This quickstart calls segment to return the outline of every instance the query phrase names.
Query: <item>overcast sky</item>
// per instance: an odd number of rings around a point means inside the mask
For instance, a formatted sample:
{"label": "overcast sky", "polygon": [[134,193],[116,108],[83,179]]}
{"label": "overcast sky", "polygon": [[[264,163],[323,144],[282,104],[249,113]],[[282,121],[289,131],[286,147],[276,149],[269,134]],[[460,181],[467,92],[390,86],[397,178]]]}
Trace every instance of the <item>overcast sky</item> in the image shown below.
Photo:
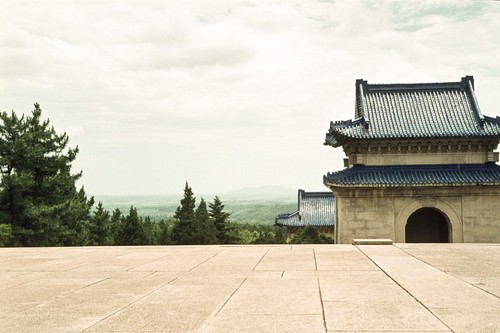
{"label": "overcast sky", "polygon": [[15,1],[0,0],[0,110],[30,113],[35,102],[41,103],[44,118],[49,118],[57,130],[69,133],[71,146],[79,146],[80,151],[73,169],[84,172],[80,185],[84,185],[88,194],[154,194],[181,193],[186,179],[196,193],[217,193],[247,187],[277,185],[308,190],[326,190],[322,183],[323,174],[343,168],[343,151],[322,145],[330,121],[351,119],[354,115],[355,80],[362,78],[372,83],[459,81],[464,75],[474,75],[477,96],[483,115],[500,116],[500,2],[485,1],[203,1]]}

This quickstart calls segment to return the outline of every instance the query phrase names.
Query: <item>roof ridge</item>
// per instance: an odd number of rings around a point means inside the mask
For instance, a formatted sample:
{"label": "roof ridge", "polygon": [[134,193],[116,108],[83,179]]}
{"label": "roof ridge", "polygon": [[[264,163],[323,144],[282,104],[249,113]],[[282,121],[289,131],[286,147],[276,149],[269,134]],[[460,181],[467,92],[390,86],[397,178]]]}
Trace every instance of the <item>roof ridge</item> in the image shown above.
{"label": "roof ridge", "polygon": [[368,82],[364,88],[365,93],[378,92],[389,91],[393,92],[398,91],[418,91],[441,90],[460,90],[464,89],[462,82],[435,82],[431,83],[398,83],[376,84],[368,84]]}
{"label": "roof ridge", "polygon": [[454,89],[452,90],[460,89],[467,90],[469,82],[474,88],[474,78],[470,75],[466,75],[468,76],[462,77],[460,81],[431,82],[407,83],[370,83],[366,80],[360,79],[356,80],[356,86],[362,88],[356,91],[358,92],[362,91],[364,92],[377,91],[392,90],[390,91],[399,90],[424,90],[447,89]]}

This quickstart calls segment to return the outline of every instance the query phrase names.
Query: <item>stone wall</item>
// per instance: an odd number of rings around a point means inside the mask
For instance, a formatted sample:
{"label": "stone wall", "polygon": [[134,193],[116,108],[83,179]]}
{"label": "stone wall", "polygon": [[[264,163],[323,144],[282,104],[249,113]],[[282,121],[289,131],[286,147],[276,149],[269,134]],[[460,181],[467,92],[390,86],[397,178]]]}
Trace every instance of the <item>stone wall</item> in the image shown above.
{"label": "stone wall", "polygon": [[488,191],[483,189],[483,195],[474,195],[464,196],[462,201],[464,238],[464,242],[469,243],[500,243],[500,191]]}
{"label": "stone wall", "polygon": [[482,242],[487,243],[500,242],[500,186],[483,186],[463,187],[457,186],[452,187],[354,188],[332,188],[336,199],[336,221],[338,221],[335,237],[338,244],[351,243],[353,238],[389,238],[397,242],[405,242],[405,227],[410,215],[420,208],[428,207],[435,209],[444,215],[451,229],[450,242]]}
{"label": "stone wall", "polygon": [[411,140],[406,142],[369,142],[350,143],[345,145],[344,150],[348,159],[348,166],[351,167],[356,164],[371,165],[397,165],[420,164],[479,164],[489,162],[498,162],[499,158],[499,153],[494,151],[497,147],[497,142],[493,141],[471,140],[473,141],[453,140],[444,142],[435,140],[427,142],[423,142],[416,140]]}

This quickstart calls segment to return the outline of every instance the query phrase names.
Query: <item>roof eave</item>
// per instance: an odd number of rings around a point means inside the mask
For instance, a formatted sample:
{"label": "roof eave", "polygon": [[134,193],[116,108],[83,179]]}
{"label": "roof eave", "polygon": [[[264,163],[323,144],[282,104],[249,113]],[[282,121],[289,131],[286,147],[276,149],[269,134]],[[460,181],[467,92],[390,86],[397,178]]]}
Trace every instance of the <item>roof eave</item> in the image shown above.
{"label": "roof eave", "polygon": [[427,187],[441,187],[445,186],[450,187],[485,186],[500,186],[500,182],[488,183],[445,183],[411,184],[386,184],[382,183],[378,184],[341,184],[329,182],[324,182],[324,185],[330,188],[404,188]]}

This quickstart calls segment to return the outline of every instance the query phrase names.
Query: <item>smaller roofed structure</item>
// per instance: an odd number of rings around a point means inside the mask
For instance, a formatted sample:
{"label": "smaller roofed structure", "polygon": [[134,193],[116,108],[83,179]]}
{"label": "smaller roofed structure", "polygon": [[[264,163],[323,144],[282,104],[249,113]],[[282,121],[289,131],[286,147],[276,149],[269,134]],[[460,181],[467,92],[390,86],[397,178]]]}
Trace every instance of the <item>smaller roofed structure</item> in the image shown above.
{"label": "smaller roofed structure", "polygon": [[318,228],[318,231],[328,234],[333,235],[335,222],[334,213],[335,199],[332,192],[307,192],[299,188],[298,193],[298,210],[290,214],[280,214],[275,219],[275,225],[286,227],[289,230],[289,239],[300,229],[307,226],[312,226]]}

